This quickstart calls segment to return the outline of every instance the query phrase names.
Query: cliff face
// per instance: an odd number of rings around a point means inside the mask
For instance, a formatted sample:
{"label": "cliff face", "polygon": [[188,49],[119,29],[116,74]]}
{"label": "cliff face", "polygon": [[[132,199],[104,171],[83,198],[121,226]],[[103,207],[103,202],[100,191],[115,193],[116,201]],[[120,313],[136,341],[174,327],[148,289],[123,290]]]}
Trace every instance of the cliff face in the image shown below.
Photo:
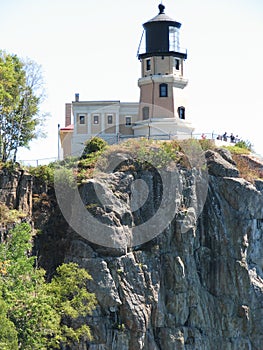
{"label": "cliff face", "polygon": [[[263,336],[263,194],[261,181],[256,181],[256,187],[240,177],[229,153],[208,151],[206,155],[209,171],[208,190],[204,207],[195,225],[188,230],[180,230],[182,210],[178,209],[175,218],[161,234],[149,242],[126,251],[121,249],[116,250],[97,246],[86,241],[69,229],[67,233],[70,244],[65,257],[66,261],[76,261],[83,267],[87,268],[93,277],[90,289],[96,293],[99,303],[96,313],[88,321],[93,331],[94,341],[88,346],[84,344],[81,349],[152,350],[223,350],[262,349]],[[117,204],[119,198],[129,198],[131,193],[128,185],[131,177],[135,180],[143,176],[138,173],[117,173],[107,178],[106,182],[110,183],[109,187],[104,186],[103,196],[111,199],[111,211],[107,210],[101,206],[95,210],[95,215],[111,226],[122,226],[124,236],[128,217],[134,218],[134,214],[125,209],[123,214]],[[187,207],[196,196],[194,184],[197,176],[195,172],[183,171],[179,173],[183,189],[178,208]],[[153,174],[148,175],[146,183],[152,192],[152,201],[160,196],[160,185]],[[93,180],[82,186],[80,192],[86,204],[94,201],[91,188],[95,186]],[[156,214],[156,205],[147,205],[147,217]]]}
{"label": "cliff face", "polygon": [[2,169],[0,172],[0,203],[3,203],[10,208],[19,210],[30,216],[32,212],[32,176],[26,173],[22,170],[13,170],[11,171],[7,169]]}
{"label": "cliff face", "polygon": [[[191,219],[188,228],[183,230],[181,224],[183,215],[190,215],[189,207],[194,203],[197,196],[195,184],[199,175],[193,170],[180,170],[178,180],[182,186],[175,216],[164,231],[150,241],[132,248],[99,246],[86,240],[70,228],[60,212],[53,191],[35,194],[36,199],[33,211],[36,226],[42,229],[43,233],[36,239],[36,249],[41,263],[51,274],[57,264],[63,261],[74,261],[89,271],[93,278],[88,287],[95,292],[99,303],[95,313],[85,321],[90,325],[94,338],[91,343],[83,343],[70,349],[93,350],[226,350],[262,350],[263,338],[263,192],[262,181],[256,181],[255,186],[241,178],[228,153],[208,151],[206,155],[209,171],[208,188],[204,206],[196,222]],[[127,235],[130,226],[148,219],[155,214],[159,204],[158,199],[162,193],[161,184],[154,172],[129,171],[118,171],[102,179],[91,180],[81,186],[80,193],[84,203],[98,220],[122,235]],[[150,191],[144,213],[133,209],[128,205],[132,194],[131,181],[144,179]],[[100,187],[102,197],[107,199],[108,206],[94,205],[97,201],[93,190],[95,185]],[[76,210],[72,201],[72,213]],[[120,197],[124,204],[120,206]]]}

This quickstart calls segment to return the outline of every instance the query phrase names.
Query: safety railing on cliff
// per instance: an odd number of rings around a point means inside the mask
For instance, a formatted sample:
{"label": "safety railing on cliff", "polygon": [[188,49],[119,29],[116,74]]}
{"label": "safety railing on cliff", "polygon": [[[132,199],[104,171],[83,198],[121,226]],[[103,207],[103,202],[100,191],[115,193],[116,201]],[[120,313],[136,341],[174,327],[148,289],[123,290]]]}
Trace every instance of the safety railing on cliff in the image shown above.
{"label": "safety railing on cliff", "polygon": [[[187,133],[178,135],[170,133],[168,134],[161,133],[161,134],[150,135],[145,135],[146,138],[151,139],[168,140],[172,140],[188,138],[201,139],[206,139],[222,141],[223,144],[227,144],[231,143],[230,135],[226,135],[224,139],[224,135],[213,132],[208,133],[190,133],[192,134]],[[131,138],[139,138],[143,136],[125,135],[120,134],[114,135],[100,134],[96,136],[98,136],[102,138],[110,144],[117,144]],[[34,166],[45,165],[55,161],[61,160],[59,153],[57,157],[45,158],[35,159],[23,160],[21,159],[17,162],[28,166]],[[237,135],[234,142],[240,140]]]}

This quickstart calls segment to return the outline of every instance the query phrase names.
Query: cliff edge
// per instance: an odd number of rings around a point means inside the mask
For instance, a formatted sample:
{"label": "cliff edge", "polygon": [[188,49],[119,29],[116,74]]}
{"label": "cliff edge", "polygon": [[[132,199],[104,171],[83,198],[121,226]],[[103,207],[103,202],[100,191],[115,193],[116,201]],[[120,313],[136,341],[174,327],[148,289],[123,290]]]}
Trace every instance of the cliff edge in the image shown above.
{"label": "cliff edge", "polygon": [[[200,213],[196,215],[197,184],[200,173],[192,169],[177,168],[178,180],[181,187],[174,217],[163,231],[147,242],[129,247],[120,245],[115,248],[98,245],[75,232],[63,218],[52,188],[38,194],[36,187],[27,190],[36,198],[32,213],[36,228],[40,228],[43,232],[36,240],[35,245],[40,263],[52,274],[57,264],[62,261],[74,261],[89,271],[93,278],[88,287],[90,291],[95,292],[98,300],[98,306],[92,316],[85,320],[91,326],[93,342],[84,342],[71,349],[94,350],[252,350],[262,350],[263,336],[263,181],[258,179],[253,184],[240,177],[239,172],[229,152],[217,150],[209,151],[205,153],[208,170],[208,179],[205,198]],[[162,184],[155,172],[130,167],[121,167],[104,177],[89,180],[79,186],[79,192],[84,204],[92,213],[93,217],[122,236],[127,236],[132,226],[137,223],[146,222],[160,207],[159,199],[162,193]],[[131,182],[143,179],[147,184],[149,191],[143,212],[129,205],[132,194]],[[108,199],[107,205],[99,204],[93,189],[98,185],[104,198]],[[73,214],[75,209],[73,200],[70,209]],[[31,202],[27,194],[26,203]]]}

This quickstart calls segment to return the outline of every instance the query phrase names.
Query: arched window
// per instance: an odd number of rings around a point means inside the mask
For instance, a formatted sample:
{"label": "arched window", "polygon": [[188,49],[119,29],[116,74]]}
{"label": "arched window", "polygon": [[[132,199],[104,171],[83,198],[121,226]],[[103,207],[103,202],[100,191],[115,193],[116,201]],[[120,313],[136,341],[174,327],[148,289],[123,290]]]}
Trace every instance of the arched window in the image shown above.
{"label": "arched window", "polygon": [[147,106],[143,107],[142,110],[143,120],[145,120],[149,119],[149,107]]}
{"label": "arched window", "polygon": [[177,110],[178,112],[179,119],[185,119],[185,107],[181,106],[177,108],[179,109]]}
{"label": "arched window", "polygon": [[162,97],[167,97],[168,95],[168,85],[165,83],[163,83],[159,85],[159,96]]}

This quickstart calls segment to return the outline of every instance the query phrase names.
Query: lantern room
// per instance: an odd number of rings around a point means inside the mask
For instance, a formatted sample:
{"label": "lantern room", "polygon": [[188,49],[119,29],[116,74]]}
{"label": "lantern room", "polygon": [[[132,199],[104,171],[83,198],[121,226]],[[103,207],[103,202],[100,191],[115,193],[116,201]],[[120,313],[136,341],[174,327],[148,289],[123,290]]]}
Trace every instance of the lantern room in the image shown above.
{"label": "lantern room", "polygon": [[[187,58],[187,51],[180,48],[180,38],[179,33],[181,25],[182,24],[172,19],[164,13],[165,7],[161,3],[158,8],[159,8],[159,14],[147,22],[143,24],[144,32],[139,46],[138,53],[138,58],[142,59],[153,56],[173,56],[185,59]],[[145,34],[145,48],[142,47],[143,43],[143,38]]]}

